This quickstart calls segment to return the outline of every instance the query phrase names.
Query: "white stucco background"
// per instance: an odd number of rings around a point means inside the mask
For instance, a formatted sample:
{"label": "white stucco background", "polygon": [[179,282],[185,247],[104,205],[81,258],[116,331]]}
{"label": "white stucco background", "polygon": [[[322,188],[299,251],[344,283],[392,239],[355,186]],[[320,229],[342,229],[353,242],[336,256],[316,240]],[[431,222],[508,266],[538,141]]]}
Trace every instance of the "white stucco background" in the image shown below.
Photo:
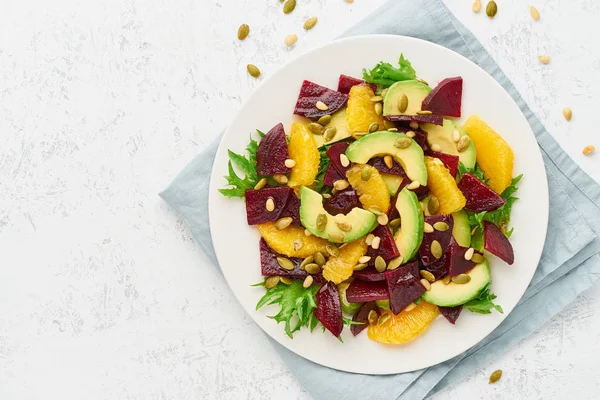
{"label": "white stucco background", "polygon": [[[301,0],[292,15],[284,15],[277,0],[52,0],[3,1],[0,10],[0,308],[0,400],[43,399],[310,399],[272,350],[265,337],[242,310],[215,269],[210,266],[184,226],[156,195],[187,162],[214,138],[258,84],[244,72],[249,61],[261,67],[265,77],[295,55],[329,41],[381,4],[383,0],[356,0],[353,5],[340,0]],[[580,151],[586,144],[600,145],[598,140],[600,85],[600,52],[596,43],[600,7],[592,0],[535,0],[543,18],[536,24],[529,18],[528,5],[518,0],[497,0],[500,9],[495,20],[471,12],[470,0],[446,0],[448,6],[482,41],[561,145],[593,178],[600,179],[599,156],[584,158]],[[494,399],[589,399],[598,397],[597,356],[600,352],[600,289],[597,285],[543,328],[495,361],[438,394],[437,399],[487,398]],[[247,22],[253,31],[243,44],[236,40],[237,26]],[[490,387],[486,378],[497,368],[505,370],[502,381]],[[294,49],[285,48],[283,40],[287,33],[297,33],[300,39]],[[301,24],[309,16],[319,16],[319,24],[308,33]],[[573,122],[566,123],[560,111],[566,104],[574,110]],[[537,60],[538,53],[552,56],[551,64],[543,66]]]}

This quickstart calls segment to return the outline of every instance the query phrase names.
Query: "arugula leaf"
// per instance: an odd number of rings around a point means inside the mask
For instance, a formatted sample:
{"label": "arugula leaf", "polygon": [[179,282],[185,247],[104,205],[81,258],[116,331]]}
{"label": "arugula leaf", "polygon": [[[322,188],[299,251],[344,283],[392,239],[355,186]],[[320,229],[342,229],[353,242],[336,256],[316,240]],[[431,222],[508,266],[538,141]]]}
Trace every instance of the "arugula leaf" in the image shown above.
{"label": "arugula leaf", "polygon": [[316,306],[316,296],[319,286],[313,285],[308,288],[304,288],[302,282],[292,280],[291,284],[287,285],[280,282],[275,287],[268,289],[266,293],[259,301],[256,306],[256,310],[266,305],[278,304],[282,307],[277,314],[268,317],[274,319],[278,323],[285,322],[285,333],[291,338],[293,338],[293,333],[299,330],[303,327],[309,327],[312,331],[316,325],[316,319],[313,313]]}
{"label": "arugula leaf", "polygon": [[331,192],[331,188],[324,184],[324,178],[331,161],[327,154],[327,150],[332,146],[324,146],[319,147],[320,157],[320,162],[318,172],[316,177],[314,186],[314,190],[322,194],[329,193]]}
{"label": "arugula leaf", "polygon": [[366,82],[384,87],[388,87],[397,81],[412,80],[416,78],[416,73],[409,61],[401,54],[398,63],[400,68],[397,68],[388,63],[382,62],[378,63],[372,70],[363,69],[363,78]]}
{"label": "arugula leaf", "polygon": [[491,293],[489,289],[491,283],[488,283],[482,291],[478,296],[478,297],[464,304],[464,308],[465,308],[474,313],[487,314],[491,313],[491,309],[496,309],[497,312],[503,314],[503,308],[492,301],[498,297],[495,294]]}
{"label": "arugula leaf", "polygon": [[[250,142],[246,148],[248,155],[247,157],[228,150],[230,160],[228,164],[228,171],[229,175],[224,177],[227,181],[227,185],[232,187],[219,189],[219,192],[227,197],[244,197],[244,194],[247,189],[252,189],[258,182],[259,178],[256,172],[256,153],[258,149],[258,142],[251,137]],[[233,167],[233,164],[245,174],[243,178],[237,175]],[[259,136],[262,138],[265,134],[261,131],[257,130]]]}

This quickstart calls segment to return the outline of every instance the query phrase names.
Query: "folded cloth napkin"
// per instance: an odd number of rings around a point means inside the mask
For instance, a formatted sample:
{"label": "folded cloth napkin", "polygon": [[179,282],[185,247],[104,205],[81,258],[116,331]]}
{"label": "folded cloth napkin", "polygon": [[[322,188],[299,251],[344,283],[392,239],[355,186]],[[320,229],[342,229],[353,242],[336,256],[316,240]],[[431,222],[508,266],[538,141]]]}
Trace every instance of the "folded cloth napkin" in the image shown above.
{"label": "folded cloth napkin", "polygon": [[[447,9],[441,0],[391,0],[345,35],[381,33],[413,36],[434,42],[460,53],[482,67],[504,87],[517,103],[528,120],[541,148],[548,178],[550,201],[549,227],[545,248],[534,278],[523,299],[498,328],[476,346],[451,360],[423,370],[396,375],[376,376],[345,373],[315,364],[292,353],[274,341],[273,345],[293,373],[315,399],[422,399],[469,374],[536,330],[575,299],[579,294],[593,285],[600,275],[600,259],[596,255],[600,250],[600,186],[582,171],[558,145],[545,129],[495,62],[477,40]],[[160,196],[178,213],[191,230],[196,240],[217,266],[208,224],[208,189],[213,161],[219,140],[210,145],[189,164]]]}

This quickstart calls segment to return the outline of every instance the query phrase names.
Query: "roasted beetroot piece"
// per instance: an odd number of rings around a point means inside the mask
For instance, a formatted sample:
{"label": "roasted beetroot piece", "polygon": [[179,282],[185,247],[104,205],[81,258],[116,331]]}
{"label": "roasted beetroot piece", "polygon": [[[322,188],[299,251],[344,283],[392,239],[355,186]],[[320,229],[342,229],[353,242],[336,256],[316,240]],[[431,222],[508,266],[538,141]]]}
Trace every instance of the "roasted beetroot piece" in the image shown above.
{"label": "roasted beetroot piece", "polygon": [[333,187],[333,183],[338,180],[346,179],[345,175],[341,175],[338,171],[334,166],[333,164],[329,164],[328,168],[324,177],[324,184],[328,186]]}
{"label": "roasted beetroot piece", "polygon": [[294,270],[287,270],[280,267],[277,261],[277,257],[283,257],[268,246],[264,239],[260,239],[260,246],[261,274],[264,276],[285,276],[303,279],[307,276],[307,272],[301,269],[300,266],[302,259],[298,258],[289,258],[294,265]]}
{"label": "roasted beetroot piece", "polygon": [[300,208],[300,201],[293,192],[289,197],[286,205],[279,218],[288,217],[292,217],[292,224],[297,226],[301,226],[300,215],[299,216]]}
{"label": "roasted beetroot piece", "polygon": [[465,209],[478,213],[485,211],[493,211],[503,206],[507,202],[505,200],[486,185],[478,179],[469,173],[465,173],[458,184],[458,187],[466,198],[466,202]]}
{"label": "roasted beetroot piece", "polygon": [[415,261],[399,267],[385,272],[387,284],[387,288],[390,296],[390,309],[394,314],[398,314],[410,304],[419,298],[426,290],[420,281],[420,276],[418,273],[418,262]]}
{"label": "roasted beetroot piece", "polygon": [[384,161],[384,157],[373,157],[369,162],[369,164],[376,168],[380,173],[382,173],[404,177],[406,177],[406,173],[400,164],[398,164],[394,159],[392,168],[388,168]]}
{"label": "roasted beetroot piece", "polygon": [[357,193],[352,189],[348,189],[337,193],[330,198],[325,201],[324,206],[325,210],[332,215],[344,214],[345,215],[353,209],[357,207],[361,207],[358,197]]}
{"label": "roasted beetroot piece", "polygon": [[283,125],[279,123],[268,132],[260,141],[256,154],[256,171],[259,176],[268,176],[276,174],[286,174],[290,172],[289,168],[285,166],[285,160],[289,158],[287,142]]}
{"label": "roasted beetroot piece", "polygon": [[454,117],[461,117],[461,112],[463,81],[462,77],[454,77],[442,80],[429,94],[422,102],[422,109],[431,111],[433,114]]}
{"label": "roasted beetroot piece", "polygon": [[341,176],[345,178],[347,170],[350,168],[350,165],[344,167],[341,163],[340,155],[345,153],[349,145],[349,144],[345,142],[341,142],[332,145],[327,151],[327,154],[331,161],[330,165],[333,165]]}
{"label": "roasted beetroot piece", "polygon": [[387,212],[387,214],[389,221],[391,221],[400,217],[399,213],[396,207],[397,198],[404,187],[409,183],[407,179],[403,179],[397,191],[397,192],[392,198],[390,202],[390,206]]}
{"label": "roasted beetroot piece", "polygon": [[443,117],[440,115],[388,115],[383,118],[394,123],[404,123],[408,122],[409,123],[413,121],[420,123],[428,123],[441,126],[443,125]]}
{"label": "roasted beetroot piece", "polygon": [[440,259],[435,261],[429,265],[422,268],[422,269],[432,273],[436,280],[441,278],[448,274],[448,266],[446,262],[446,255],[443,255]]}
{"label": "roasted beetroot piece", "polygon": [[449,322],[454,325],[456,321],[460,315],[462,310],[462,305],[458,306],[452,307],[438,307],[440,312],[448,321]]}
{"label": "roasted beetroot piece", "polygon": [[425,198],[429,195],[430,191],[428,186],[420,186],[420,187],[414,190],[413,191],[419,200],[423,200]]}
{"label": "roasted beetroot piece", "polygon": [[386,280],[385,273],[379,272],[373,267],[368,267],[363,270],[359,271],[355,271],[352,276],[358,280],[370,282],[380,282]]}
{"label": "roasted beetroot piece", "polygon": [[351,282],[346,291],[346,297],[348,302],[355,303],[367,302],[379,300],[385,300],[389,298],[388,288],[387,287],[386,282],[382,281],[378,282],[372,282],[357,280]]}
{"label": "roasted beetroot piece", "polygon": [[350,329],[353,335],[356,336],[366,328],[368,327],[368,315],[372,310],[377,311],[377,307],[375,302],[370,302],[362,305],[360,309],[354,314],[352,319],[354,322],[358,322],[361,324],[355,324],[351,325]]}
{"label": "roasted beetroot piece", "polygon": [[[271,187],[258,190],[246,190],[245,193],[247,220],[248,225],[254,225],[278,219],[287,205],[289,196],[294,196],[293,189],[286,187]],[[266,204],[269,198],[274,202],[274,210],[269,212],[266,208]]]}
{"label": "roasted beetroot piece", "polygon": [[[423,238],[419,251],[419,256],[423,265],[427,266],[438,260],[431,252],[431,246],[434,240],[440,244],[442,250],[439,258],[445,254],[452,238],[453,218],[449,215],[441,215],[437,216],[424,217],[425,223],[430,225],[434,228],[432,232],[425,232]],[[443,230],[444,224],[447,226],[447,230]]]}
{"label": "roasted beetroot piece", "polygon": [[503,232],[495,225],[488,221],[484,221],[484,249],[498,257],[510,265],[514,264],[514,253],[513,248],[510,242]]}
{"label": "roasted beetroot piece", "polygon": [[[338,92],[345,94],[349,94],[350,90],[353,86],[359,85],[365,83],[365,81],[361,79],[356,78],[341,74],[339,78],[338,85]],[[374,93],[377,89],[375,85],[370,85]]]}
{"label": "roasted beetroot piece", "polygon": [[452,238],[446,254],[446,264],[448,271],[448,276],[456,276],[467,272],[471,270],[477,264],[474,262],[469,260],[465,260],[464,256],[468,248],[462,247]]}
{"label": "roasted beetroot piece", "polygon": [[371,233],[381,239],[380,244],[378,249],[373,249],[370,245],[368,248],[367,255],[371,257],[368,264],[370,266],[374,266],[376,257],[380,256],[386,261],[400,256],[398,249],[393,236],[390,230],[387,226],[382,225],[378,225]]}
{"label": "roasted beetroot piece", "polygon": [[338,337],[341,334],[343,327],[342,313],[339,293],[336,285],[331,282],[328,282],[320,288],[316,295],[317,308],[313,311],[315,316],[334,336]]}
{"label": "roasted beetroot piece", "polygon": [[452,176],[456,177],[458,170],[459,157],[457,156],[443,153],[430,151],[427,155],[440,159],[443,163],[449,170]]}
{"label": "roasted beetroot piece", "polygon": [[[318,118],[325,115],[333,114],[344,106],[347,102],[348,96],[337,91],[324,87],[312,82],[305,80],[302,85],[297,102],[295,107],[294,114],[310,118]],[[324,103],[327,107],[327,110],[320,110],[315,106],[319,101]]]}

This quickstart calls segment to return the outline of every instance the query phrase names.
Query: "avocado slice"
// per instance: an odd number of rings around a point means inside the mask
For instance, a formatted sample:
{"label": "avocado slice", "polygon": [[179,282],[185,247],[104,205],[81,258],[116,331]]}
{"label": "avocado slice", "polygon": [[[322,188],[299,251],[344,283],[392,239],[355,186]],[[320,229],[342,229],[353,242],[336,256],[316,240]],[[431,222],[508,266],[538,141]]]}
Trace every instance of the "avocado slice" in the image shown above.
{"label": "avocado slice", "polygon": [[363,303],[354,303],[348,302],[346,295],[346,291],[349,286],[349,283],[342,283],[337,286],[340,298],[341,306],[343,312],[350,315],[354,314],[359,310]]}
{"label": "avocado slice", "polygon": [[346,155],[351,162],[365,164],[372,158],[377,156],[390,155],[401,165],[409,178],[413,181],[418,181],[422,185],[426,185],[427,181],[427,170],[424,161],[424,154],[422,149],[412,138],[409,147],[401,149],[395,146],[397,140],[403,138],[409,138],[405,134],[397,132],[381,131],[364,136],[351,144],[346,151]]}
{"label": "avocado slice", "polygon": [[401,221],[401,226],[394,235],[395,242],[400,253],[403,258],[403,263],[406,263],[415,256],[421,244],[423,237],[424,218],[418,198],[414,193],[405,187],[398,195],[396,203],[396,207],[400,215]]}
{"label": "avocado slice", "polygon": [[395,196],[401,184],[403,179],[401,176],[382,173],[380,173],[381,176],[385,183],[387,187],[391,197]]}
{"label": "avocado slice", "polygon": [[[356,240],[371,232],[377,225],[377,219],[376,215],[369,211],[356,207],[352,209],[347,215],[339,214],[335,216],[328,213],[323,206],[323,197],[317,192],[303,186],[300,193],[300,217],[302,225],[312,234],[336,243],[344,243]],[[325,214],[327,222],[323,230],[317,229],[317,219],[320,214]],[[351,229],[347,231],[340,229],[338,224],[347,224]],[[343,240],[338,239],[343,236]]]}
{"label": "avocado slice", "polygon": [[439,306],[452,307],[464,304],[469,301],[477,297],[486,286],[490,282],[491,278],[489,266],[487,260],[475,266],[468,274],[472,278],[467,284],[456,284],[452,282],[446,285],[441,279],[431,284],[431,289],[422,295],[423,299],[428,302]]}
{"label": "avocado slice", "polygon": [[[428,85],[416,80],[398,81],[389,87],[384,99],[383,114],[384,116],[391,115],[416,115],[417,111],[422,111],[422,102],[432,90]],[[407,107],[404,112],[400,112],[399,107],[400,98],[403,94],[406,95],[408,100]]]}
{"label": "avocado slice", "polygon": [[451,120],[444,119],[443,126],[428,124],[421,124],[421,129],[427,132],[427,139],[430,146],[435,144],[439,145],[442,153],[459,156],[459,161],[463,163],[466,168],[474,168],[476,161],[476,149],[473,141],[470,141],[469,146],[462,152],[458,152],[454,138],[454,130],[458,131],[461,137],[467,135],[468,135],[463,129],[455,124]]}
{"label": "avocado slice", "polygon": [[452,235],[458,244],[463,247],[470,247],[471,243],[471,229],[468,218],[467,213],[461,210],[452,214],[452,217],[454,222],[452,231]]}
{"label": "avocado slice", "polygon": [[[327,128],[333,127],[336,128],[336,133],[331,140],[327,141],[324,140],[324,136],[322,135],[313,134],[318,148],[325,144],[331,144],[345,139],[351,136],[351,133],[348,124],[346,120],[346,106],[340,110],[332,114],[332,118],[329,124],[324,127]],[[313,121],[306,119],[306,124],[307,124]]]}

